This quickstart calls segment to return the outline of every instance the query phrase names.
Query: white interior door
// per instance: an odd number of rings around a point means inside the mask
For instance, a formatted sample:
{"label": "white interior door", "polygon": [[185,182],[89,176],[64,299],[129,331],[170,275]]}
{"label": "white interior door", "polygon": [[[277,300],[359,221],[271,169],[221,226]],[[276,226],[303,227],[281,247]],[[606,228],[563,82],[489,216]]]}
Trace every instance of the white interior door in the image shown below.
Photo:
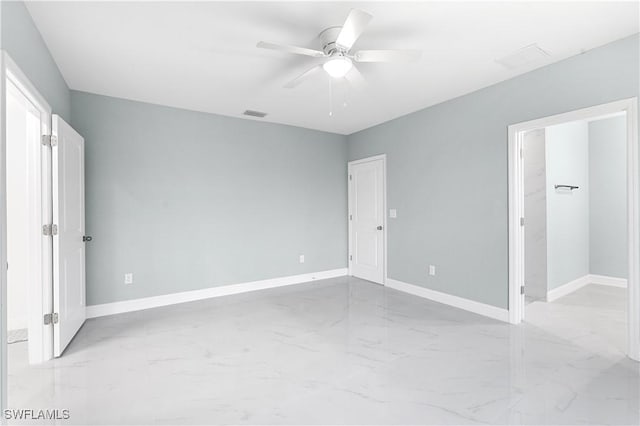
{"label": "white interior door", "polygon": [[85,230],[84,169],[84,139],[69,125],[57,115],[52,115],[52,132],[56,142],[52,147],[53,223],[58,229],[53,231],[53,256],[54,342],[54,356],[60,356],[84,322],[86,317],[85,308],[85,246],[83,240]]}
{"label": "white interior door", "polygon": [[370,161],[360,161],[349,164],[350,243],[350,269],[351,275],[380,284],[384,284],[384,208],[384,161],[381,157]]}

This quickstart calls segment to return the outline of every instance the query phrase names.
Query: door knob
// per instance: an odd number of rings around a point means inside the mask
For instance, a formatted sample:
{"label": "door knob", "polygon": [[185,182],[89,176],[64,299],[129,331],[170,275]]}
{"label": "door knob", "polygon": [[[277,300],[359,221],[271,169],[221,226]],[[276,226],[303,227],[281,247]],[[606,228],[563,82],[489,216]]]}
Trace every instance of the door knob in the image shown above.
{"label": "door knob", "polygon": [[83,236],[83,239],[82,237],[83,242],[88,242],[92,241],[92,237],[90,236]]}
{"label": "door knob", "polygon": [[377,230],[382,230],[383,229],[382,225],[378,225],[380,226],[377,226]]}

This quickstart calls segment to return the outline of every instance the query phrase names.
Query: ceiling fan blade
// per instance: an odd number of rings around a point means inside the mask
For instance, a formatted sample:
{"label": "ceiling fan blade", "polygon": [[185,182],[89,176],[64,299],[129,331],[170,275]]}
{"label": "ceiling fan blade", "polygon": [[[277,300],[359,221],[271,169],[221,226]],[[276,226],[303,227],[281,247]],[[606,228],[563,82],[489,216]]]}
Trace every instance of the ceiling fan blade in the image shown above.
{"label": "ceiling fan blade", "polygon": [[299,76],[284,85],[284,88],[293,88],[297,86],[305,80],[316,73],[317,72],[322,69],[322,64],[319,64],[308,70]]}
{"label": "ceiling fan blade", "polygon": [[336,44],[340,47],[346,50],[350,50],[356,41],[360,36],[373,16],[359,9],[352,9],[349,14],[336,40]]}
{"label": "ceiling fan blade", "polygon": [[316,50],[295,46],[278,44],[261,41],[257,43],[257,47],[260,48],[275,50],[294,54],[310,56],[315,57],[323,57],[325,56],[324,52]]}
{"label": "ceiling fan blade", "polygon": [[419,59],[421,55],[421,51],[417,50],[362,50],[355,53],[353,58],[357,62],[410,62]]}
{"label": "ceiling fan blade", "polygon": [[353,66],[350,71],[346,74],[344,78],[349,84],[355,88],[360,89],[364,88],[366,86],[366,82],[363,76],[357,68]]}

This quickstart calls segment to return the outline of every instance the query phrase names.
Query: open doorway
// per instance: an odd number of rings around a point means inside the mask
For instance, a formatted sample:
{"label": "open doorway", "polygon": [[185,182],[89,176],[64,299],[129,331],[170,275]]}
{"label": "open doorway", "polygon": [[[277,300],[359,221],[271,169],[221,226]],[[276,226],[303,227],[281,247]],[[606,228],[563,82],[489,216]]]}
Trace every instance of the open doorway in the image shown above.
{"label": "open doorway", "polygon": [[583,343],[601,350],[622,353],[638,360],[638,291],[637,258],[638,250],[637,137],[635,100],[627,100],[510,126],[510,322],[517,323],[524,319],[542,328],[548,328],[567,337],[584,335]]}
{"label": "open doorway", "polygon": [[590,338],[583,338],[583,344],[609,347],[622,353],[626,351],[625,325],[627,274],[626,162],[626,113],[619,113],[612,116],[597,117],[554,125],[524,133],[523,138],[525,245],[525,320],[542,328],[551,328],[556,333],[581,334]]}
{"label": "open doorway", "polygon": [[49,238],[43,233],[43,224],[51,220],[52,210],[47,200],[51,197],[50,168],[51,154],[42,143],[41,135],[50,133],[51,110],[18,70],[8,67],[5,83],[6,96],[5,173],[6,182],[7,278],[6,292],[8,361],[26,365],[42,362],[52,357],[52,336],[50,328],[44,324],[43,317],[52,302],[52,249]]}
{"label": "open doorway", "polygon": [[7,166],[6,171],[7,219],[7,339],[10,345],[28,341],[28,312],[29,306],[28,283],[35,278],[31,272],[38,269],[29,264],[38,257],[31,252],[38,248],[30,244],[33,238],[29,220],[35,207],[33,200],[34,194],[29,182],[31,174],[33,151],[39,144],[40,122],[38,109],[8,80],[7,85],[7,141],[6,150]]}

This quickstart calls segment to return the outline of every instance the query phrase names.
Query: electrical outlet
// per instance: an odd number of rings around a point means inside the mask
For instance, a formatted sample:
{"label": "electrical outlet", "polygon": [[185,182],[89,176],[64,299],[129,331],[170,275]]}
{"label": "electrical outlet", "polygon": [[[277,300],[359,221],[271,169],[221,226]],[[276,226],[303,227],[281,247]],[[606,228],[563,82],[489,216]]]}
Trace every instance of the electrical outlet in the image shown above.
{"label": "electrical outlet", "polygon": [[128,285],[129,284],[133,284],[133,273],[125,273],[124,278],[124,283]]}
{"label": "electrical outlet", "polygon": [[390,209],[389,212],[389,217],[392,218],[397,218],[397,210],[395,209]]}
{"label": "electrical outlet", "polygon": [[301,263],[301,264],[305,262],[305,256],[303,255],[299,255],[299,263]]}
{"label": "electrical outlet", "polygon": [[429,265],[429,275],[431,276],[435,276],[436,274],[436,267],[433,265]]}

